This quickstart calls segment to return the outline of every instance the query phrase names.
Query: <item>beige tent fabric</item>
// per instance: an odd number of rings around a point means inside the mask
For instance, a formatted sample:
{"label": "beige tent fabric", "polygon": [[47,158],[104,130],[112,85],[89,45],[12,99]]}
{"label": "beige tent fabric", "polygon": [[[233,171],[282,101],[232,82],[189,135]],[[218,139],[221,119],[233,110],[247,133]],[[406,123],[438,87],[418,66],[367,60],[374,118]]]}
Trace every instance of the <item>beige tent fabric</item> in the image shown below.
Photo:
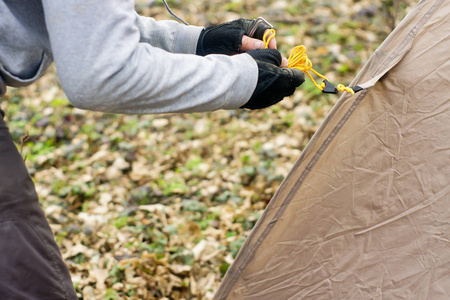
{"label": "beige tent fabric", "polygon": [[450,299],[450,0],[422,0],[377,50],[351,85],[365,86],[365,90],[355,95],[346,94],[342,96],[298,160],[251,233],[224,279],[214,299]]}

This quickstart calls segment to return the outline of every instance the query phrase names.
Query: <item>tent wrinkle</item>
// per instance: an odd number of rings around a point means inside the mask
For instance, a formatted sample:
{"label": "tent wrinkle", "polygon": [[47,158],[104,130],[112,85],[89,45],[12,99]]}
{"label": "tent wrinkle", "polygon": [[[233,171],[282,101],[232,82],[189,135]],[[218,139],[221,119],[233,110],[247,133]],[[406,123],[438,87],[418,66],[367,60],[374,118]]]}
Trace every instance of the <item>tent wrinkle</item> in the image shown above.
{"label": "tent wrinkle", "polygon": [[363,86],[363,91],[355,95],[343,94],[305,148],[258,221],[227,272],[214,299],[445,299],[450,295],[450,221],[450,150],[450,30],[450,1],[436,0],[422,0],[405,18],[380,46],[349,86]]}
{"label": "tent wrinkle", "polygon": [[415,206],[408,209],[400,214],[372,226],[364,230],[359,231],[354,233],[355,236],[361,235],[385,225],[389,224],[396,221],[401,218],[405,217],[429,206],[436,201],[443,200],[445,200],[444,196],[449,194],[450,192],[450,186],[447,186],[447,188],[445,188],[434,195],[428,199],[427,199]]}

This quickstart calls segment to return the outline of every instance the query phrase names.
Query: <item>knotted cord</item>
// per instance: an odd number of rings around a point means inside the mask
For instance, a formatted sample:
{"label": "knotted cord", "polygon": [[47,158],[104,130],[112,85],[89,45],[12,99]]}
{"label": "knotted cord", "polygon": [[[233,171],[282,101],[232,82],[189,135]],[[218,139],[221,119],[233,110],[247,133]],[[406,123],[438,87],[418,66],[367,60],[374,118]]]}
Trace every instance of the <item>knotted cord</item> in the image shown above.
{"label": "knotted cord", "polygon": [[[293,68],[298,69],[306,73],[313,83],[319,90],[323,91],[326,85],[325,81],[329,81],[326,77],[318,72],[312,68],[313,64],[306,54],[306,48],[302,45],[301,45],[294,48],[291,53],[288,59],[288,64],[287,68]],[[276,33],[274,29],[269,29],[271,30],[267,30],[263,36],[263,41],[265,44],[265,48],[268,49],[270,41],[274,38]],[[347,87],[342,84],[338,84],[335,88],[339,91],[345,91],[354,95],[355,91],[351,87]],[[319,86],[310,73],[311,72],[315,74],[325,80]]]}

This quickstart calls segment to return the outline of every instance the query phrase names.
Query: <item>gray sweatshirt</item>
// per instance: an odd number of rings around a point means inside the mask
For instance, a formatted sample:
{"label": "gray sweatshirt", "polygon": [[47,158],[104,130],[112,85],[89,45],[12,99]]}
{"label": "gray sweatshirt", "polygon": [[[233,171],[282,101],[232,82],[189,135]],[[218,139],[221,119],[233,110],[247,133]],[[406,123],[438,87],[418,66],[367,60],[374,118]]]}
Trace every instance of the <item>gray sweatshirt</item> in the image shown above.
{"label": "gray sweatshirt", "polygon": [[0,97],[6,93],[6,86],[18,87],[28,85],[37,80],[54,60],[62,87],[70,102],[77,108],[118,113],[150,113],[207,111],[238,108],[247,102],[256,86],[258,71],[255,61],[247,54],[231,56],[213,55],[202,57],[194,55],[201,27],[183,25],[173,21],[161,21],[139,16],[134,12],[134,0],[0,0]]}

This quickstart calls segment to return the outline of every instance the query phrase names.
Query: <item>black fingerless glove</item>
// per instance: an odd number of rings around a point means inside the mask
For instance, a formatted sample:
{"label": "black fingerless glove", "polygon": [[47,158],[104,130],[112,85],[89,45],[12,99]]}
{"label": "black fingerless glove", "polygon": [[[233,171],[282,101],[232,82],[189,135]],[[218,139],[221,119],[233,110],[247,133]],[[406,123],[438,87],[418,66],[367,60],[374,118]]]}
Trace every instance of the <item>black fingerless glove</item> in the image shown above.
{"label": "black fingerless glove", "polygon": [[[240,49],[242,42],[242,38],[244,34],[249,35],[249,32],[256,20],[239,19],[233,21],[218,25],[209,26],[205,29],[203,29],[198,40],[196,54],[203,56],[210,54],[220,54],[231,55],[243,52]],[[252,37],[262,40],[265,30],[271,28],[263,23],[259,23]]]}
{"label": "black fingerless glove", "polygon": [[[265,31],[272,28],[264,23],[258,23],[256,19],[252,20],[245,19],[241,18],[241,19],[234,20],[230,22],[228,22],[244,30],[246,35],[247,35],[254,38],[262,40],[264,35]],[[256,22],[257,26],[252,34],[250,31]]]}
{"label": "black fingerless glove", "polygon": [[249,101],[240,108],[257,109],[265,108],[277,103],[287,96],[291,96],[295,91],[296,87],[300,86],[305,81],[303,72],[297,69],[280,68],[282,57],[279,51],[274,49],[259,49],[248,51],[247,54],[251,55],[257,62],[259,72],[257,85]]}

